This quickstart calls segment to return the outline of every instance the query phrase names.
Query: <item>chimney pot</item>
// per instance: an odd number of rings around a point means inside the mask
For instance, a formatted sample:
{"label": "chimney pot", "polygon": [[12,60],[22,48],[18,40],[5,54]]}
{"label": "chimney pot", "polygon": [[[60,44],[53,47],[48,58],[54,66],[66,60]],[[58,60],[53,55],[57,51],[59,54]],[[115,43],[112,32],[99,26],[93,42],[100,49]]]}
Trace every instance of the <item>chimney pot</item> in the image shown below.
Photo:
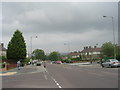
{"label": "chimney pot", "polygon": [[5,44],[1,43],[1,46],[4,47],[4,45]]}
{"label": "chimney pot", "polygon": [[97,48],[97,46],[94,46],[94,48]]}
{"label": "chimney pot", "polygon": [[91,46],[88,47],[91,48]]}

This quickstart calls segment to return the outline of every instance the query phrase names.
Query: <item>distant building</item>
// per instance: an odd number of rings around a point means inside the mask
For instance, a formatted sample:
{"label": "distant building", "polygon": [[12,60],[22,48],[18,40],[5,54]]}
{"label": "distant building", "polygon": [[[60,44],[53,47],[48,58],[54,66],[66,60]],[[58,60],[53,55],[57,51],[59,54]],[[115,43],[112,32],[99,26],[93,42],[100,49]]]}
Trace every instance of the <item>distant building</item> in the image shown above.
{"label": "distant building", "polygon": [[94,48],[90,46],[88,47],[84,47],[84,48],[81,52],[81,56],[82,60],[87,60],[100,59],[101,57],[101,48],[97,48],[95,45]]}
{"label": "distant building", "polygon": [[62,60],[68,59],[68,57],[66,56],[61,57]]}
{"label": "distant building", "polygon": [[120,46],[117,47],[120,48]]}
{"label": "distant building", "polygon": [[6,56],[6,52],[7,50],[8,49],[4,48],[4,44],[2,42],[0,45],[0,56]]}
{"label": "distant building", "polygon": [[80,53],[78,52],[72,52],[67,55],[71,58],[75,58],[80,57]]}

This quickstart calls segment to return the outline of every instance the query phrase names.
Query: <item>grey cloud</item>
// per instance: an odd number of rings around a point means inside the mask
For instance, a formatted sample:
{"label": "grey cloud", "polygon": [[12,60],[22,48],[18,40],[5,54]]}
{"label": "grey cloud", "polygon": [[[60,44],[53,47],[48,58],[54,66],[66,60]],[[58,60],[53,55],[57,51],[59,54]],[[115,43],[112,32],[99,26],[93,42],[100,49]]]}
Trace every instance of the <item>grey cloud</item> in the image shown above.
{"label": "grey cloud", "polygon": [[[75,4],[69,3],[11,3],[6,5],[6,4],[7,3],[3,4],[3,9],[4,11],[4,4],[5,6],[6,12],[4,12],[3,10],[3,14],[8,15],[7,13],[9,13],[9,15],[11,11],[11,17],[9,18],[5,18],[6,21],[6,19],[8,20],[4,23],[11,23],[15,21],[16,19],[22,26],[22,27],[28,30],[32,31],[33,29],[37,32],[49,32],[47,33],[54,32],[75,32],[82,32],[86,31],[90,29],[98,29],[103,30],[106,28],[110,29],[109,24],[109,20],[105,22],[105,20],[103,20],[102,15],[113,15],[113,10],[117,15],[117,9],[116,11],[114,7],[111,7],[112,4],[115,5],[117,4],[111,3],[79,3]],[[10,8],[11,6],[12,8],[12,9]],[[111,11],[108,10],[111,9]],[[7,21],[10,20],[10,22]],[[36,9],[34,8],[37,7]]]}
{"label": "grey cloud", "polygon": [[[31,3],[27,2],[29,3],[3,3],[2,7],[3,13],[2,12],[3,18],[3,36],[5,37],[4,41],[8,43],[8,38],[12,36],[13,32],[17,29],[19,29],[24,33],[26,40],[26,41],[29,46],[29,41],[28,41],[30,36],[38,34],[39,36],[43,36],[39,39],[42,40],[38,43],[40,43],[42,48],[46,48],[44,47],[48,45],[48,47],[52,48],[52,47],[56,48],[66,41],[70,41],[70,43],[74,43],[76,44],[72,44],[76,47],[70,46],[75,49],[76,49],[83,45],[88,44],[94,45],[96,42],[101,43],[112,39],[111,32],[112,34],[112,28],[111,19],[107,18],[106,19],[101,16],[105,15],[110,16],[114,16],[116,33],[117,33],[118,13],[117,7],[117,3],[112,2],[111,4],[110,2],[104,3],[94,3],[96,2],[90,3],[72,3],[74,2],[68,3],[47,3],[49,2],[43,3],[44,2],[36,3]],[[39,40],[36,40],[35,47],[41,47],[37,44]],[[54,46],[54,43],[58,43],[56,44]],[[45,41],[47,42],[45,44],[44,40]]]}

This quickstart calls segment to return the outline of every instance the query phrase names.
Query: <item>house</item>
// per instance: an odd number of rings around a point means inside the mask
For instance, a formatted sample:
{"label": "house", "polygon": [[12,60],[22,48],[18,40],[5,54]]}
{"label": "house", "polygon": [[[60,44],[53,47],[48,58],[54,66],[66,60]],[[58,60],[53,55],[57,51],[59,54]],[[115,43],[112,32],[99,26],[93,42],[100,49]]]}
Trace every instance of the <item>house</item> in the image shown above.
{"label": "house", "polygon": [[62,60],[65,60],[69,58],[66,56],[61,57]]}
{"label": "house", "polygon": [[4,44],[2,42],[0,45],[0,56],[6,56],[6,52],[7,50],[8,49],[4,48]]}
{"label": "house", "polygon": [[101,48],[97,48],[97,46],[91,47],[92,46],[87,47],[89,46],[85,47],[84,48],[81,52],[81,56],[82,60],[87,60],[100,59],[101,57]]}
{"label": "house", "polygon": [[80,57],[80,53],[78,52],[72,52],[67,55],[71,58],[75,58]]}

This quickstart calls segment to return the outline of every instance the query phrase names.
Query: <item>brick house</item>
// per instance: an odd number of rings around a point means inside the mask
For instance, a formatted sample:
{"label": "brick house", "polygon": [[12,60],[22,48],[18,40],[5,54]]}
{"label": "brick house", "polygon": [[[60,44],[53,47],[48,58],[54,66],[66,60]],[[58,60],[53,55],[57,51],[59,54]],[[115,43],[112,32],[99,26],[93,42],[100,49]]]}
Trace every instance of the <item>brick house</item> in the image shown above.
{"label": "brick house", "polygon": [[0,56],[6,56],[6,52],[7,50],[8,49],[4,48],[4,44],[2,42],[0,45]]}
{"label": "brick house", "polygon": [[81,56],[82,60],[90,60],[93,59],[91,60],[96,59],[100,59],[101,57],[101,48],[97,48],[96,46],[92,47],[90,46],[88,47],[89,46],[85,47],[84,48],[81,52]]}
{"label": "brick house", "polygon": [[80,57],[80,52],[72,52],[67,55],[71,58],[75,58]]}

